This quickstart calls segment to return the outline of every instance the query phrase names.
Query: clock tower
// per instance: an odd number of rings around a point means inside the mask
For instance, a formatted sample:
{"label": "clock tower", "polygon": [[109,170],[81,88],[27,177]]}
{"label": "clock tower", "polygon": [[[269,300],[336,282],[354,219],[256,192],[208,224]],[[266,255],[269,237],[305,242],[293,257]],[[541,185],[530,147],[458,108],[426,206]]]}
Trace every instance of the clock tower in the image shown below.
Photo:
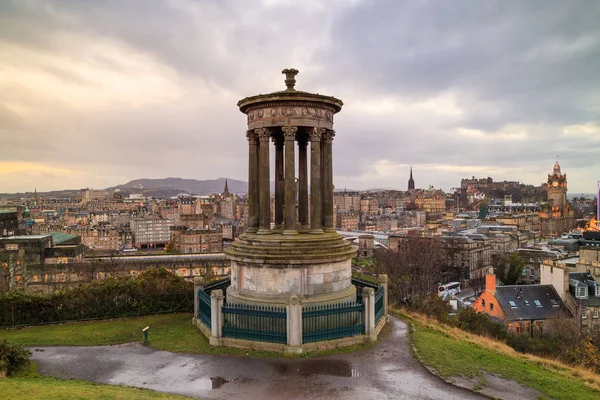
{"label": "clock tower", "polygon": [[566,196],[567,190],[567,178],[566,174],[562,174],[559,163],[557,161],[553,169],[553,173],[548,175],[547,187],[548,197],[548,201],[552,203],[553,208],[558,207],[562,210],[567,204],[567,200]]}

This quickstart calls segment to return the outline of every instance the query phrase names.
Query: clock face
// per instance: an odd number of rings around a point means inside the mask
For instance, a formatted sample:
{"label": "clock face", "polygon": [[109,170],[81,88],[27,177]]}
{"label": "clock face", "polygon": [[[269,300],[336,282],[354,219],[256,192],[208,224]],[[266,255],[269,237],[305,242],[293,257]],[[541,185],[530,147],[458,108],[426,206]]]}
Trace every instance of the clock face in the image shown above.
{"label": "clock face", "polygon": [[557,187],[558,186],[558,182],[554,181],[552,184],[553,187]]}

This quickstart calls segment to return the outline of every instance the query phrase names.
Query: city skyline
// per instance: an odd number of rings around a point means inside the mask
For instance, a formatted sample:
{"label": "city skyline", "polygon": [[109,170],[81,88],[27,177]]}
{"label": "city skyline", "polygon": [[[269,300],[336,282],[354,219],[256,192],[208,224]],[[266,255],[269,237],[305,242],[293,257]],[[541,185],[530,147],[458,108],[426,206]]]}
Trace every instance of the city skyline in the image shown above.
{"label": "city skyline", "polygon": [[335,187],[359,190],[381,188],[405,190],[412,165],[416,187],[432,186],[446,190],[460,185],[460,178],[491,176],[495,180],[514,180],[538,186],[545,181],[557,158],[569,181],[569,193],[595,193],[600,167],[600,126],[598,112],[600,81],[594,77],[600,65],[600,33],[596,25],[600,12],[584,2],[542,2],[483,4],[464,2],[444,3],[308,1],[299,8],[295,2],[270,0],[255,3],[174,1],[170,2],[89,3],[42,1],[6,1],[0,7],[0,192],[44,191],[87,187],[106,188],[140,178],[176,177],[202,179],[225,177],[247,181],[244,117],[235,107],[238,100],[258,92],[283,90],[283,77],[277,74],[285,67],[299,68],[297,89],[335,96],[344,100],[344,111],[336,116]]}

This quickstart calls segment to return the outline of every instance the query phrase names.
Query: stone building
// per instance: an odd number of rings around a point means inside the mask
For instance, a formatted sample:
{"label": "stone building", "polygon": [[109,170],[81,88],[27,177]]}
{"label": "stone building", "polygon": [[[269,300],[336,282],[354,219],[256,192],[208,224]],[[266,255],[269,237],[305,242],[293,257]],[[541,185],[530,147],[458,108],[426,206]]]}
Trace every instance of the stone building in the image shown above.
{"label": "stone building", "polygon": [[170,240],[170,229],[174,224],[172,220],[168,219],[162,219],[155,217],[151,217],[147,218],[133,218],[131,221],[131,229],[133,237],[133,246],[139,249],[158,248],[164,248]]}
{"label": "stone building", "polygon": [[188,254],[193,253],[215,253],[222,252],[223,248],[223,235],[221,230],[178,227],[171,230],[171,241],[173,248],[176,252]]}
{"label": "stone building", "polygon": [[337,229],[354,231],[358,230],[359,222],[360,217],[358,212],[354,211],[338,211],[336,217],[336,225],[335,225]]}
{"label": "stone building", "polygon": [[539,213],[540,219],[540,235],[544,238],[557,237],[572,230],[575,226],[574,223],[573,210],[567,200],[567,175],[561,172],[560,166],[557,161],[553,169],[553,173],[548,175],[548,179],[545,186],[548,196],[548,202],[543,204]]}
{"label": "stone building", "polygon": [[528,334],[532,336],[542,331],[548,318],[559,312],[568,317],[573,316],[553,286],[554,285],[516,285],[496,286],[496,278],[491,270],[485,277],[485,290],[476,300],[473,305],[475,311],[482,312],[502,321],[510,332]]}
{"label": "stone building", "polygon": [[366,198],[360,200],[360,210],[362,214],[367,215],[374,215],[378,213],[379,209],[379,203],[377,199],[370,197],[366,197]]}
{"label": "stone building", "polygon": [[334,204],[339,211],[360,211],[361,207],[361,196],[357,194],[350,194],[346,192],[336,193],[334,196]]}

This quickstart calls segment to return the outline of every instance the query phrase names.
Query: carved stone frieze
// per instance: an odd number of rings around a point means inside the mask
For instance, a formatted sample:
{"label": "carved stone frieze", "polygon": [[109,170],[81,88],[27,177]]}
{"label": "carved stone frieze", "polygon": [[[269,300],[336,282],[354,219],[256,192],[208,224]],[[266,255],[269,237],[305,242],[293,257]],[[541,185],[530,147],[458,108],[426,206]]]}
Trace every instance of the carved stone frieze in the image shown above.
{"label": "carved stone frieze", "polygon": [[271,106],[248,111],[247,115],[249,123],[250,122],[261,119],[266,119],[282,117],[314,118],[332,123],[333,121],[333,112],[330,110],[312,106],[295,105],[297,106]]}

